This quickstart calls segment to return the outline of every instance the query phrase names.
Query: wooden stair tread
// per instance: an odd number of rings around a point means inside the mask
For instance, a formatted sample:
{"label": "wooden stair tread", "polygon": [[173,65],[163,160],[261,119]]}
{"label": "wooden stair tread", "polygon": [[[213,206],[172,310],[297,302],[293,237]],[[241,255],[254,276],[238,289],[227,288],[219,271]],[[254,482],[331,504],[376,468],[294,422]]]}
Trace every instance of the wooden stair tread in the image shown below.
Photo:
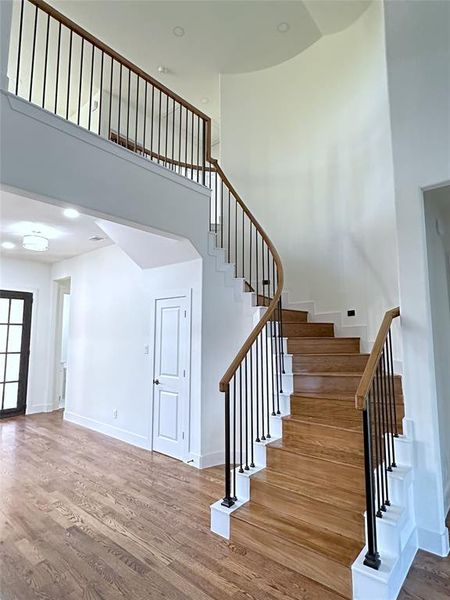
{"label": "wooden stair tread", "polygon": [[[351,393],[339,392],[334,393],[325,391],[321,392],[295,392],[295,391],[290,394],[291,399],[298,400],[306,399],[310,400],[314,399],[336,401],[344,403],[353,403],[355,406],[355,394]],[[403,394],[396,394],[396,405],[400,405],[403,404]],[[357,411],[356,406],[354,411]]]}
{"label": "wooden stair tread", "polygon": [[232,517],[237,520],[244,521],[262,530],[270,536],[275,536],[298,547],[300,556],[303,547],[326,557],[339,564],[347,566],[351,566],[363,545],[360,540],[354,540],[315,526],[295,518],[291,515],[277,514],[275,510],[258,504],[251,501],[232,513]]}
{"label": "wooden stair tread", "polygon": [[308,478],[295,477],[286,473],[266,468],[253,475],[250,479],[263,482],[270,486],[290,491],[296,494],[313,498],[318,500],[325,504],[330,504],[334,506],[345,506],[345,510],[355,511],[361,514],[365,511],[365,498],[364,493],[357,490],[350,491],[331,485],[328,487],[311,482]]}
{"label": "wooden stair tread", "polygon": [[[317,425],[318,428],[323,428],[324,430],[323,432],[325,436],[327,430],[337,430],[352,433],[350,434],[355,434],[354,428],[352,427],[349,428],[334,424],[335,423],[315,423],[308,419],[299,415],[290,415],[282,417],[282,421],[293,421],[300,424],[303,423],[306,425],[310,425],[312,424]],[[360,416],[360,411],[355,410]]]}

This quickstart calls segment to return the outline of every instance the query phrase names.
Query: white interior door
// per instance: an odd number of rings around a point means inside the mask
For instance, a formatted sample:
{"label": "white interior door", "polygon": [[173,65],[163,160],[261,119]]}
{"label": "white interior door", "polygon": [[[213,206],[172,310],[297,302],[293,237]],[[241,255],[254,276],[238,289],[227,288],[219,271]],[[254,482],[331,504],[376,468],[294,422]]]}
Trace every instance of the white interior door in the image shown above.
{"label": "white interior door", "polygon": [[155,306],[155,333],[153,395],[154,400],[153,421],[153,449],[157,451],[179,459],[186,459],[189,415],[189,394],[190,300],[187,295],[178,297],[156,299]]}

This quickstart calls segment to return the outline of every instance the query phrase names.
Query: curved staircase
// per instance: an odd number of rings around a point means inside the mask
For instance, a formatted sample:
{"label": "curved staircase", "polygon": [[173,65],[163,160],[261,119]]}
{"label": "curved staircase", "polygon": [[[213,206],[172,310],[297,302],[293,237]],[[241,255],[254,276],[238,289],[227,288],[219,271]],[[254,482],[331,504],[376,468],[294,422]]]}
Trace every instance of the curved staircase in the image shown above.
{"label": "curved staircase", "polygon": [[[364,486],[364,452],[361,414],[355,410],[355,394],[370,355],[360,352],[360,338],[335,338],[333,323],[307,323],[307,312],[283,310],[283,332],[287,345],[286,366],[291,364],[291,372],[283,376],[287,385],[291,379],[290,413],[282,417],[282,437],[266,445],[266,467],[250,477],[250,501],[231,513],[231,539],[320,583],[330,590],[328,597],[333,597],[331,590],[346,598],[352,598],[352,580],[351,567],[364,545],[364,514],[366,501]],[[397,415],[399,428],[403,415],[400,378],[396,377],[398,406]]]}

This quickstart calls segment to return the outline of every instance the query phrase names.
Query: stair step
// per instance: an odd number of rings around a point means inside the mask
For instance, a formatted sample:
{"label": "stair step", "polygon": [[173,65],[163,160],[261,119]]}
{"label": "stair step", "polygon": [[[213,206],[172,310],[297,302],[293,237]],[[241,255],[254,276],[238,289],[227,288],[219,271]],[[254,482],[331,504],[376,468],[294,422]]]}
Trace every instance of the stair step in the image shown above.
{"label": "stair step", "polygon": [[326,505],[339,506],[344,519],[347,511],[362,514],[365,509],[365,496],[363,490],[348,490],[329,483],[324,484],[311,481],[305,477],[294,476],[282,471],[275,471],[269,468],[265,468],[251,477],[251,492],[253,500],[253,490],[259,488],[270,487],[270,489],[279,488],[285,493],[294,493],[312,498]]}
{"label": "stair step", "polygon": [[288,309],[282,309],[282,315],[283,323],[294,322],[308,322],[308,311],[299,311]]}
{"label": "stair step", "polygon": [[[320,424],[333,424],[339,427],[345,427],[348,429],[354,429],[362,431],[362,416],[361,411],[355,409],[355,400],[354,395],[337,397],[331,397],[332,395],[328,394],[329,397],[316,397],[309,395],[301,395],[293,394],[291,397],[291,415],[300,417],[304,420],[311,421]],[[403,399],[400,395],[396,397],[396,403],[397,425],[400,433],[404,412]]]}
{"label": "stair step", "polygon": [[[306,338],[289,336],[287,343],[287,347],[288,353],[293,354],[301,353],[308,354],[328,354],[359,353],[360,345],[360,338],[326,337],[323,336]],[[285,335],[284,330],[282,335]]]}
{"label": "stair step", "polygon": [[297,322],[283,322],[283,337],[333,337],[334,333],[334,323],[319,323]]}
{"label": "stair step", "polygon": [[300,373],[329,372],[350,372],[363,373],[370,354],[345,353],[347,354],[294,354],[292,359],[293,371]]}
{"label": "stair step", "polygon": [[342,464],[338,460],[307,455],[300,449],[288,446],[280,439],[267,445],[267,465],[270,469],[309,481],[315,484],[322,485],[332,490],[334,486],[358,493],[364,491],[364,472],[362,468],[356,465]]}
{"label": "stair step", "polygon": [[[297,393],[302,393],[316,392],[325,393],[329,392],[355,394],[361,379],[361,374],[355,373],[321,373],[308,374],[294,373],[293,377],[294,381],[294,391]],[[395,391],[398,395],[402,393],[401,382],[401,377],[395,376]]]}
{"label": "stair step", "polygon": [[346,597],[351,599],[351,572],[350,567],[361,549],[362,543],[324,530],[288,516],[277,514],[273,509],[251,502],[232,513],[231,528],[233,540],[259,552],[268,558],[314,580]]}
{"label": "stair step", "polygon": [[283,479],[279,477],[277,473],[273,473],[272,482],[269,483],[263,474],[271,470],[265,469],[251,478],[251,501],[273,509],[278,513],[286,514],[317,527],[324,528],[334,533],[348,537],[355,540],[364,541],[364,531],[363,502],[357,508],[353,507],[342,509],[342,505],[336,497],[332,504],[322,500],[316,496],[315,490],[311,490],[304,486],[298,486],[294,491],[289,483],[283,485]]}
{"label": "stair step", "polygon": [[364,466],[363,439],[361,431],[339,427],[329,424],[324,424],[309,422],[296,416],[284,417],[282,422],[283,430],[283,443],[286,447],[298,449],[305,455],[337,461],[343,464]]}

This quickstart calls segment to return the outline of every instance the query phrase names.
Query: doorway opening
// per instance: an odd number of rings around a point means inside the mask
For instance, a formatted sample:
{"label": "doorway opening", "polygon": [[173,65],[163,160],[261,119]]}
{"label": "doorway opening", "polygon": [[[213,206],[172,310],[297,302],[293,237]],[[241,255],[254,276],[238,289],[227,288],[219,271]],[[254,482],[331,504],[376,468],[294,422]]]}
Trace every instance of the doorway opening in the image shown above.
{"label": "doorway opening", "polygon": [[69,326],[70,318],[70,306],[71,278],[66,278],[54,281],[57,287],[56,322],[55,348],[54,383],[53,404],[54,408],[59,410],[65,408],[67,383],[68,363]]}

